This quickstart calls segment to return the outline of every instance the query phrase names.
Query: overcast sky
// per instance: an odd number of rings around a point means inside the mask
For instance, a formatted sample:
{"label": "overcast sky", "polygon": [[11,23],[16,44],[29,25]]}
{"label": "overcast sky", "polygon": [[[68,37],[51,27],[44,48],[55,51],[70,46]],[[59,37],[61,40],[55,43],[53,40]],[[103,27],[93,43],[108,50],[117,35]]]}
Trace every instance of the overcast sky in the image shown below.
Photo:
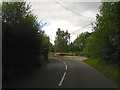
{"label": "overcast sky", "polygon": [[[43,22],[47,22],[48,24],[41,29],[44,30],[46,34],[50,37],[51,42],[54,43],[56,33],[57,29],[57,28],[61,28],[59,29],[66,31],[67,29],[69,33],[72,33],[71,35],[71,41],[74,41],[78,35],[82,33],[83,32],[87,32],[85,31],[91,32],[91,25],[90,25],[87,27],[78,31],[78,32],[73,33],[71,32],[73,32],[91,23],[92,22],[94,22],[96,18],[95,17],[98,12],[99,14],[99,7],[101,3],[99,2],[59,2],[59,4],[57,4],[57,3],[53,1],[54,2],[31,2],[32,8],[33,10],[34,8],[33,13],[37,16],[39,20],[43,20]],[[68,9],[72,10],[71,11],[67,10]],[[28,2],[30,1],[28,0],[27,0]],[[66,7],[67,9],[65,9]],[[59,5],[60,4],[62,5]]]}

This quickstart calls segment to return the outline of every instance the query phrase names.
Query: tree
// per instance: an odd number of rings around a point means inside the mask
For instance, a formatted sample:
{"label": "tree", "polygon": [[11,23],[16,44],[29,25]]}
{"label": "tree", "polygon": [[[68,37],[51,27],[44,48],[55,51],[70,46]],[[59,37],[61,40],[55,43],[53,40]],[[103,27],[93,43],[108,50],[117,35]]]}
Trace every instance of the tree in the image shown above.
{"label": "tree", "polygon": [[[40,44],[39,42],[39,44],[37,43],[39,39],[37,33],[38,29],[37,31],[36,17],[31,13],[30,14],[29,8],[30,10],[30,5],[28,4],[27,6],[25,2],[3,2],[2,10],[2,14],[3,20],[2,18],[2,23],[3,31],[2,29],[3,37],[3,59],[5,54],[5,58],[6,56],[7,55],[11,57],[14,56],[12,57],[16,56],[15,58],[21,57],[21,58],[25,56],[35,56],[36,46],[37,48]],[[18,61],[15,59],[17,61],[12,61],[17,63],[19,60]],[[23,60],[22,58],[20,62],[22,63],[22,59]],[[25,62],[24,60],[23,62]],[[3,62],[4,64],[4,61]]]}
{"label": "tree", "polygon": [[70,35],[67,30],[65,33],[64,31],[60,30],[60,29],[59,27],[56,33],[55,42],[54,40],[55,44],[55,51],[58,52],[64,52],[68,51],[68,48],[67,47],[69,43],[70,39]]}
{"label": "tree", "polygon": [[49,42],[50,44],[49,37],[45,34],[43,34],[42,39],[42,43],[41,48],[42,46],[41,52],[43,53],[40,53],[44,56],[45,60],[48,60],[48,56],[49,48]]}
{"label": "tree", "polygon": [[50,41],[49,43],[49,50],[50,52],[54,52],[54,46]]}
{"label": "tree", "polygon": [[118,64],[118,60],[120,52],[120,42],[119,44],[120,36],[120,32],[118,28],[119,28],[120,24],[119,21],[120,21],[119,17],[120,19],[119,11],[120,13],[120,2],[102,2],[102,5],[100,7],[100,15],[97,14],[96,19],[96,25],[93,27],[94,31],[91,36],[90,36],[85,48],[84,51],[88,53],[87,54],[91,56],[91,53],[93,57],[98,57],[102,59],[107,60],[110,62],[117,62]]}
{"label": "tree", "polygon": [[[30,3],[26,4],[26,2],[3,2],[2,5],[2,47],[2,60],[3,78],[3,85],[8,82],[14,80],[19,76],[20,77],[22,73],[25,73],[31,70],[31,68],[35,67],[39,65],[40,67],[42,60],[44,60],[44,61],[48,59],[47,54],[48,56],[49,40],[49,39],[40,28],[41,27],[38,21],[37,22],[37,17],[33,15],[33,14],[31,11],[31,7]],[[39,56],[43,56],[44,58],[44,59],[40,59]]]}
{"label": "tree", "polygon": [[82,52],[83,52],[83,49],[85,45],[87,39],[90,35],[90,33],[89,32],[86,32],[82,33],[75,39],[73,43],[74,43],[74,44],[75,49],[74,47],[75,51]]}

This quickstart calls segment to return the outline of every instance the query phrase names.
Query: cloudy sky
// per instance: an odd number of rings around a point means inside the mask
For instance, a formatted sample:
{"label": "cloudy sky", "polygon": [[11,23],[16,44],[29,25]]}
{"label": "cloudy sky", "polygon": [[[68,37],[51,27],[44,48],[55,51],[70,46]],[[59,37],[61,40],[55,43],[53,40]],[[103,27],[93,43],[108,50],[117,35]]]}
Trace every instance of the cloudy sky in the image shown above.
{"label": "cloudy sky", "polygon": [[47,22],[47,24],[41,29],[44,30],[46,34],[50,37],[51,42],[54,43],[56,33],[57,29],[57,28],[61,28],[59,29],[66,31],[67,29],[70,34],[71,32],[71,42],[75,40],[77,36],[83,32],[87,32],[85,31],[91,32],[91,25],[87,26],[87,27],[76,32],[73,32],[91,23],[92,22],[94,22],[96,18],[95,17],[98,12],[99,14],[99,10],[100,2],[62,2],[54,1],[54,0],[50,2],[35,2],[28,0],[27,0],[28,2],[30,1],[32,6],[33,12],[36,16],[37,14],[38,19],[44,21],[42,22]]}

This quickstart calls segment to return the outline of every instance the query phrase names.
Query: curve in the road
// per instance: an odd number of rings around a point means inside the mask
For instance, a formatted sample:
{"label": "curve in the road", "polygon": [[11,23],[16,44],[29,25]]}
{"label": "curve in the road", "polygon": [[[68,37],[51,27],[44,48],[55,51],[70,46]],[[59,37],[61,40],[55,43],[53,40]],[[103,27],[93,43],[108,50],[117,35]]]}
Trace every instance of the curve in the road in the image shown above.
{"label": "curve in the road", "polygon": [[63,62],[65,66],[65,70],[66,70],[63,75],[58,85],[59,86],[61,86],[63,82],[66,75],[67,67],[67,63],[66,65],[65,61],[59,60],[59,61]]}
{"label": "curve in the road", "polygon": [[77,59],[71,58],[63,60],[63,59],[49,58],[49,63],[41,69],[39,68],[28,78],[27,78],[20,82],[15,84],[12,88],[117,88],[116,86],[114,87],[114,85],[106,78],[94,69],[92,68],[88,65],[80,61],[82,61],[81,57],[78,61]]}

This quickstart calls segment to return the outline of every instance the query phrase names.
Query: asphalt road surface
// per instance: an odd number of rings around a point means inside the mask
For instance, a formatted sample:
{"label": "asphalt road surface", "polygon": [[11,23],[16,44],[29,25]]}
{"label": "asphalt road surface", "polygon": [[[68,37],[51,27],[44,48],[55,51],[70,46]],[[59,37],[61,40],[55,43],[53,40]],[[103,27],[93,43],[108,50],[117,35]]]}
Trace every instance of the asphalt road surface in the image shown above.
{"label": "asphalt road surface", "polygon": [[18,82],[11,86],[13,88],[117,88],[112,82],[105,77],[100,73],[88,65],[81,61],[86,58],[79,57],[81,58],[74,58],[76,57],[66,59],[62,59],[52,58],[53,57],[49,58],[50,63],[49,63],[45,66],[39,69],[39,68],[31,74],[31,75],[24,79]]}

